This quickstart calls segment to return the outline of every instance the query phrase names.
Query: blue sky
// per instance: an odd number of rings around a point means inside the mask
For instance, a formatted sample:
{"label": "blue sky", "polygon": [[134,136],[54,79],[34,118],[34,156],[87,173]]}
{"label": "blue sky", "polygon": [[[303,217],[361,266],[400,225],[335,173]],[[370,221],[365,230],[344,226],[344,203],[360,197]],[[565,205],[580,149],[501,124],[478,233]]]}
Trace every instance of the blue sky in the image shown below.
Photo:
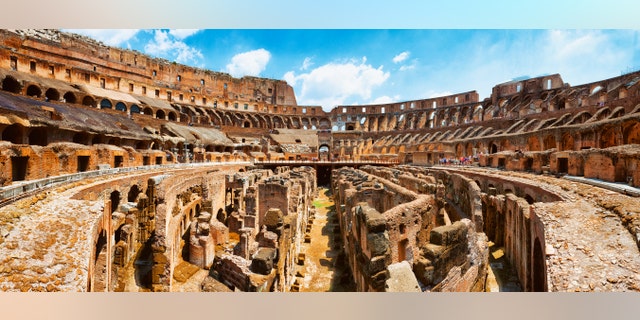
{"label": "blue sky", "polygon": [[481,99],[488,97],[494,85],[519,77],[559,73],[567,83],[577,85],[617,76],[629,68],[640,69],[640,34],[639,30],[562,29],[508,30],[430,29],[389,29],[183,29],[87,29],[67,31],[84,34],[111,45],[128,48],[188,65],[229,73],[237,77],[248,75],[286,80],[294,88],[299,105],[321,105],[327,111],[336,105],[353,105],[394,102],[426,98],[474,90],[479,92]]}

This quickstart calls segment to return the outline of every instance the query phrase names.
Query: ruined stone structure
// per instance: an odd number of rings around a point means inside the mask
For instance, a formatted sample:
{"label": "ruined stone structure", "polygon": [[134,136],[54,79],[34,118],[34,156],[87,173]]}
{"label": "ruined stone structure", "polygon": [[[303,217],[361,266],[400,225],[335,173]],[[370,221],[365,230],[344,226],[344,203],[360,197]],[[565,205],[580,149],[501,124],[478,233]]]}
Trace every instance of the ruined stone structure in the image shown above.
{"label": "ruined stone structure", "polygon": [[[485,291],[499,266],[509,266],[520,291],[637,291],[640,287],[640,199],[628,196],[640,194],[640,71],[573,87],[557,74],[497,84],[484,100],[474,90],[441,97],[377,105],[339,106],[326,113],[318,106],[298,106],[292,87],[282,80],[247,77],[236,79],[224,73],[185,66],[124,49],[112,48],[91,39],[53,30],[0,30],[0,291],[171,291],[202,270],[201,291],[297,291],[296,269],[304,260],[303,243],[308,243],[314,215],[313,200],[320,180],[330,182],[338,216],[335,246],[341,250],[357,291]],[[379,162],[401,164],[394,167],[363,165]],[[611,190],[592,187],[594,182]]]}

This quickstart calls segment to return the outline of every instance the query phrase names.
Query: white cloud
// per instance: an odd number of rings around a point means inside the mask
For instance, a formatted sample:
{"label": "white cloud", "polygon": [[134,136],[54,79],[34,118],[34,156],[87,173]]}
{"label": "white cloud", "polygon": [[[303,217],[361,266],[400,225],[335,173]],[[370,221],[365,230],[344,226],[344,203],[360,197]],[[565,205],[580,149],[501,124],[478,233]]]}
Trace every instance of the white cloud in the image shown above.
{"label": "white cloud", "polygon": [[370,65],[366,64],[366,56],[359,61],[355,60],[339,63],[334,62],[323,65],[308,72],[296,76],[293,71],[289,71],[284,75],[284,79],[295,87],[295,91],[299,93],[298,102],[302,105],[322,105],[328,112],[333,106],[345,104],[349,98],[348,104],[358,104],[353,99],[369,100],[371,96],[373,89],[383,84],[389,77],[391,73],[383,71],[383,66],[375,68]]}
{"label": "white cloud", "polygon": [[169,31],[169,34],[173,35],[176,39],[181,40],[182,40],[200,31],[200,29],[173,29]]}
{"label": "white cloud", "polygon": [[159,30],[155,30],[153,40],[152,40],[144,46],[145,53],[162,57],[169,59],[175,59],[176,62],[185,64],[189,63],[193,64],[204,57],[199,50],[189,46],[179,39],[175,37],[169,32]]}
{"label": "white cloud", "polygon": [[303,62],[303,64],[300,69],[301,70],[306,70],[315,63],[311,62],[311,58],[310,57],[306,57]]}
{"label": "white cloud", "polygon": [[241,77],[246,75],[253,76],[259,76],[262,71],[264,71],[271,57],[271,53],[264,48],[259,49],[242,53],[233,56],[230,63],[226,65],[226,69],[233,77]]}
{"label": "white cloud", "polygon": [[371,101],[369,104],[385,104],[392,103],[400,101],[400,96],[398,95],[391,97],[384,95],[385,96],[381,96]]}
{"label": "white cloud", "polygon": [[416,63],[415,62],[410,65],[402,65],[399,70],[401,71],[405,71],[415,69],[416,65]]}
{"label": "white cloud", "polygon": [[141,29],[66,29],[62,31],[69,32],[84,35],[92,38],[102,42],[110,46],[119,46],[125,43],[134,37]]}
{"label": "white cloud", "polygon": [[404,61],[409,57],[410,53],[409,51],[405,51],[395,56],[392,60],[396,64]]}

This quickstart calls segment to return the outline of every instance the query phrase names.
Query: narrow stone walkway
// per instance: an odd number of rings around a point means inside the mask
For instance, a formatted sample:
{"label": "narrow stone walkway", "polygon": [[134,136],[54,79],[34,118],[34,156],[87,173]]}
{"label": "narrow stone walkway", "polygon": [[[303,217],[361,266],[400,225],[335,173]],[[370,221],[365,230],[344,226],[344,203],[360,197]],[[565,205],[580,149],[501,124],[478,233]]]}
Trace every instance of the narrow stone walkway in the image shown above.
{"label": "narrow stone walkway", "polygon": [[300,292],[349,291],[349,288],[343,285],[340,280],[343,274],[342,269],[345,267],[336,263],[340,252],[340,248],[334,244],[334,233],[338,228],[338,224],[334,220],[335,213],[334,204],[330,194],[330,190],[323,188],[319,188],[319,197],[313,202],[316,209],[315,218],[312,225],[310,233],[311,242],[303,245],[302,252],[306,254],[304,264],[298,266],[298,281],[301,283]]}

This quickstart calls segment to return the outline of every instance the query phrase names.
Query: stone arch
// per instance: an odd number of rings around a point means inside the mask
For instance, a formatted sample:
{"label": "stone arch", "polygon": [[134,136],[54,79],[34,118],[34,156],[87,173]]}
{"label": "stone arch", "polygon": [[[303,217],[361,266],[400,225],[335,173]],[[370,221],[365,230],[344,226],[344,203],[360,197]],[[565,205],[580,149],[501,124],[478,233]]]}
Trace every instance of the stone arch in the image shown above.
{"label": "stone arch", "polygon": [[548,135],[543,139],[544,150],[547,150],[552,149],[557,147],[557,145],[555,137],[552,135]]}
{"label": "stone arch", "polygon": [[600,135],[599,143],[599,147],[601,148],[605,148],[612,147],[617,145],[616,132],[615,128],[613,127],[609,127],[607,128],[603,128]]}
{"label": "stone arch", "polygon": [[105,98],[100,101],[100,109],[111,109],[113,107],[112,102],[108,99]]}
{"label": "stone arch", "polygon": [[50,88],[46,90],[45,95],[46,98],[51,101],[56,101],[60,100],[60,95],[59,91],[53,88]]}
{"label": "stone arch", "polygon": [[530,136],[527,140],[527,147],[529,151],[542,151],[541,148],[540,140],[535,136]]}
{"label": "stone arch", "polygon": [[35,97],[39,98],[42,94],[42,89],[38,86],[34,84],[32,84],[28,86],[26,90],[26,95],[31,97]]}
{"label": "stone arch", "polygon": [[115,108],[116,110],[124,112],[127,112],[127,107],[125,103],[119,101],[119,102],[116,103]]}
{"label": "stone arch", "polygon": [[536,238],[534,241],[534,245],[532,261],[532,292],[546,292],[547,290],[546,269],[545,256],[540,239]]}
{"label": "stone arch", "polygon": [[4,141],[8,141],[14,144],[23,144],[24,142],[25,131],[25,127],[19,124],[12,124],[4,129],[2,132],[2,140]]}
{"label": "stone arch", "polygon": [[175,121],[177,120],[177,116],[175,112],[174,111],[170,111],[168,114],[168,120],[171,121]]}
{"label": "stone arch", "polygon": [[116,212],[118,209],[120,202],[120,192],[116,190],[114,191],[112,191],[110,195],[111,205],[111,212]]}
{"label": "stone arch", "polygon": [[74,104],[77,102],[77,98],[75,94],[71,92],[66,92],[63,96],[64,101],[67,103]]}
{"label": "stone arch", "polygon": [[164,120],[165,118],[166,120],[166,115],[164,111],[160,109],[156,111],[156,113],[155,118]]}
{"label": "stone arch", "polygon": [[153,116],[153,112],[154,113],[152,108],[150,107],[145,107],[142,112],[145,115]]}
{"label": "stone arch", "polygon": [[82,105],[93,107],[96,107],[96,102],[94,98],[88,95],[84,97],[82,101]]}
{"label": "stone arch", "polygon": [[139,185],[134,184],[130,189],[127,196],[127,201],[130,202],[137,202],[137,198],[138,196],[141,192],[138,186]]}
{"label": "stone arch", "polygon": [[17,94],[20,94],[22,90],[22,86],[18,80],[11,76],[7,76],[3,79],[2,84],[2,90]]}
{"label": "stone arch", "polygon": [[141,110],[139,106],[135,104],[133,104],[132,106],[131,104],[130,110],[130,114],[134,114],[134,113],[138,114],[141,113]]}
{"label": "stone arch", "polygon": [[626,127],[623,132],[623,140],[624,144],[640,144],[640,122],[636,122],[634,123],[626,126]]}
{"label": "stone arch", "polygon": [[562,138],[561,143],[561,147],[559,151],[570,151],[574,150],[574,146],[575,142],[573,136],[569,133],[565,133]]}

